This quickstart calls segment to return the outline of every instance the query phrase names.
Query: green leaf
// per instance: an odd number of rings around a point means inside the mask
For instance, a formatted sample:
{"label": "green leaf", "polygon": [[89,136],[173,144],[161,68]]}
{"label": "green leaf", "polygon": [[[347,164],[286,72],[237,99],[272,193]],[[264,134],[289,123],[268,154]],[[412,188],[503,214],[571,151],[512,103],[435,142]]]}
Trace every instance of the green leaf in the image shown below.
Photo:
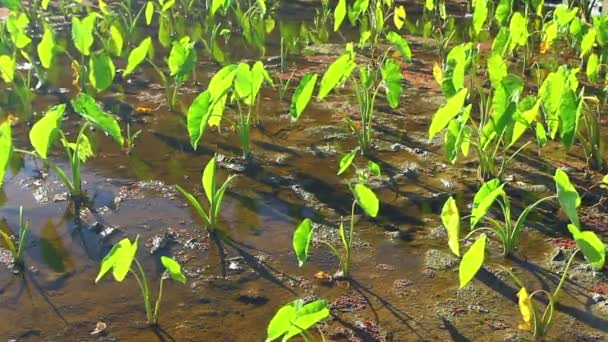
{"label": "green leaf", "polygon": [[219,216],[224,195],[229,185],[232,181],[232,180],[236,178],[236,175],[230,175],[222,185],[219,190],[216,191],[213,202],[214,203],[214,207],[213,214],[216,221]]}
{"label": "green leaf", "polygon": [[165,268],[169,273],[170,277],[174,280],[180,283],[185,284],[186,282],[186,278],[182,271],[181,267],[179,263],[173,259],[165,256],[161,256],[161,262]]}
{"label": "green leaf", "polygon": [[145,15],[146,25],[149,26],[152,22],[154,14],[154,2],[152,1],[147,1],[145,9]]}
{"label": "green leaf", "polygon": [[6,29],[10,34],[11,39],[13,42],[16,48],[21,49],[25,48],[31,42],[31,38],[27,34],[27,30],[29,26],[30,20],[25,12],[19,12],[18,10],[10,13],[9,17],[5,21],[6,25]]}
{"label": "green leaf", "polygon": [[134,71],[141,62],[145,59],[148,54],[152,41],[150,37],[146,37],[136,48],[133,49],[129,55],[127,65],[123,72],[123,77],[125,77]]}
{"label": "green leaf", "polygon": [[483,184],[474,197],[472,210],[471,217],[471,228],[473,228],[483,219],[494,202],[498,196],[504,195],[504,184],[500,184],[500,179],[493,179]]}
{"label": "green leaf", "polygon": [[509,50],[513,50],[517,46],[526,46],[529,34],[527,29],[528,23],[527,19],[519,12],[515,12],[511,18],[509,26],[510,33],[511,35],[510,39]]}
{"label": "green leaf", "polygon": [[350,167],[356,156],[356,150],[352,150],[341,158],[339,165],[339,170],[337,174],[337,175],[341,175],[343,173]]}
{"label": "green leaf", "polygon": [[208,163],[205,168],[203,172],[201,182],[210,205],[213,205],[213,201],[216,190],[215,182],[216,170],[216,160],[215,155]]}
{"label": "green leaf", "polygon": [[56,44],[55,40],[54,33],[51,27],[45,25],[43,35],[41,40],[37,47],[37,51],[40,61],[42,65],[45,69],[49,69],[51,66],[53,61]]}
{"label": "green leaf", "polygon": [[339,0],[337,5],[334,11],[334,32],[337,32],[341,25],[345,17],[346,13],[346,0]]}
{"label": "green leaf", "polygon": [[572,89],[566,89],[562,95],[562,96],[558,112],[561,123],[560,133],[560,137],[565,148],[569,150],[573,144],[577,131],[578,125],[583,105],[583,101],[579,99]]}
{"label": "green leaf", "polygon": [[124,139],[121,132],[120,126],[115,118],[104,112],[97,103],[94,98],[87,94],[81,94],[70,101],[75,111],[87,120],[112,137],[120,146],[124,146]]}
{"label": "green leaf", "polygon": [[185,36],[178,40],[174,41],[169,56],[167,63],[172,77],[182,78],[193,72],[196,62],[196,52],[194,49],[194,43],[190,41],[190,37]]}
{"label": "green leaf", "polygon": [[165,12],[172,8],[176,1],[177,0],[168,0],[162,5],[161,12]]}
{"label": "green leaf", "polygon": [[211,5],[211,15],[215,15],[216,12],[221,8],[222,8],[226,7],[229,2],[229,0],[212,0]]}
{"label": "green leaf", "polygon": [[377,197],[373,191],[365,185],[361,184],[356,184],[353,189],[353,193],[357,203],[368,215],[375,218],[377,216],[379,209],[379,201]]}
{"label": "green leaf", "polygon": [[536,139],[539,146],[541,147],[545,145],[548,141],[546,131],[543,124],[541,122],[537,122],[535,128]]}
{"label": "green leaf", "polygon": [[460,113],[464,104],[468,92],[468,88],[462,88],[458,93],[449,99],[445,105],[438,109],[438,111],[434,115],[432,119],[431,124],[429,128],[429,140],[431,139],[438,133],[447,126],[450,121]]}
{"label": "green leaf", "polygon": [[513,130],[509,147],[513,146],[520,138],[523,134],[527,128],[531,127],[532,122],[537,118],[540,112],[540,108],[541,100],[533,97],[529,96],[521,102],[518,107],[518,111],[516,115],[516,121],[513,126]]}
{"label": "green leaf", "polygon": [[46,160],[48,155],[48,151],[53,142],[56,137],[66,108],[65,104],[54,106],[49,109],[42,118],[33,125],[29,133],[30,142],[40,157]]}
{"label": "green leaf", "polygon": [[448,239],[448,244],[451,250],[456,256],[460,256],[459,245],[460,221],[460,217],[456,203],[453,197],[450,197],[445,203],[442,210],[441,216],[442,222],[447,231]]}
{"label": "green leaf", "polygon": [[512,1],[514,0],[500,0],[496,8],[495,13],[495,17],[500,26],[505,26],[509,17],[511,13],[512,5]]}
{"label": "green leaf", "polygon": [[89,61],[89,71],[90,69],[89,78],[92,86],[99,92],[103,91],[111,85],[114,79],[115,73],[115,67],[110,56],[107,53],[103,52],[101,53],[97,53],[92,55]]}
{"label": "green leaf", "polygon": [[497,88],[501,85],[501,81],[507,76],[508,72],[507,68],[507,64],[500,54],[494,53],[488,58],[487,64],[489,77],[493,88]]}
{"label": "green leaf", "polygon": [[381,175],[381,170],[380,165],[370,160],[369,162],[368,160],[368,171],[373,175],[377,177],[380,177]]}
{"label": "green leaf", "polygon": [[460,289],[464,288],[475,276],[483,264],[485,256],[486,234],[481,234],[477,240],[473,243],[467,252],[463,256],[461,262],[459,266],[459,275]]}
{"label": "green leaf", "polygon": [[387,33],[386,37],[389,42],[400,52],[406,62],[411,62],[412,56],[411,50],[407,41],[407,40],[397,33],[392,31]]}
{"label": "green leaf", "polygon": [[593,83],[598,83],[599,81],[598,74],[600,66],[600,61],[599,57],[596,53],[592,53],[589,57],[587,61],[586,74],[589,81]]}
{"label": "green leaf", "polygon": [[480,33],[483,27],[488,15],[488,11],[487,0],[476,0],[474,1],[473,24],[473,28],[476,35]]}
{"label": "green leaf", "polygon": [[381,69],[382,78],[384,83],[387,96],[388,103],[391,108],[396,109],[399,105],[401,94],[402,89],[401,87],[402,77],[400,65],[399,63],[391,59],[387,59]]}
{"label": "green leaf", "polygon": [[208,122],[208,126],[219,126],[220,123],[223,116],[223,113],[227,99],[227,93],[231,88],[238,69],[237,65],[233,64],[230,64],[219,70],[212,78],[208,86],[208,88],[212,102],[212,112]]}
{"label": "green leaf", "polygon": [[176,185],[176,187],[195,209],[199,215],[203,220],[205,224],[209,224],[210,220],[206,213],[204,211],[197,199],[191,194],[178,185]]}
{"label": "green leaf", "polygon": [[[296,319],[292,321],[291,327],[283,337],[283,341],[286,341],[292,337],[297,335],[311,327],[322,320],[328,317],[330,312],[328,303],[324,300],[320,300],[301,306],[301,304],[296,304]],[[302,306],[298,311],[297,307]]]}
{"label": "green leaf", "polygon": [[72,17],[72,32],[71,30],[73,44],[78,50],[82,54],[86,56],[90,56],[90,51],[94,41],[93,31],[95,26],[95,23],[97,16],[95,13],[91,13],[82,20],[76,17]]}
{"label": "green leaf", "polygon": [[5,82],[8,83],[12,83],[14,79],[14,74],[16,66],[15,60],[11,57],[7,55],[0,55],[0,75]]}
{"label": "green leaf", "polygon": [[298,120],[305,109],[308,105],[312,97],[314,90],[318,77],[317,73],[306,73],[302,78],[292,98],[290,109],[290,113],[294,121]]}
{"label": "green leaf", "polygon": [[124,280],[129,270],[137,252],[138,237],[132,244],[129,239],[125,238],[115,245],[107,255],[102,259],[100,270],[96,278],[95,283],[97,283],[110,269],[113,271],[113,275],[116,281],[121,282]]}
{"label": "green leaf", "polygon": [[75,157],[77,157],[82,163],[86,163],[87,159],[94,156],[92,146],[89,139],[86,134],[83,134],[78,137],[79,141],[78,143],[68,143],[68,147],[75,153]]}
{"label": "green leaf", "polygon": [[274,341],[284,335],[291,327],[292,322],[296,316],[296,311],[295,306],[290,303],[280,308],[270,322],[267,328],[267,337],[265,341],[268,342]]}
{"label": "green leaf", "polygon": [[7,120],[0,124],[0,187],[4,182],[4,178],[7,168],[9,164],[12,151],[12,132],[9,120]]}
{"label": "green leaf", "polygon": [[212,103],[210,91],[206,90],[195,98],[188,110],[187,115],[187,126],[192,147],[196,150],[204,132],[208,126],[209,121],[212,111]]}
{"label": "green leaf", "polygon": [[124,41],[123,37],[118,25],[114,24],[109,29],[110,36],[109,41],[109,52],[113,54],[114,56],[119,57],[122,55],[122,52]]}
{"label": "green leaf", "polygon": [[572,223],[577,227],[580,227],[580,223],[577,212],[577,209],[580,205],[581,199],[573,184],[571,182],[566,172],[558,168],[555,173],[554,178],[556,186],[559,203]]}
{"label": "green leaf", "polygon": [[313,224],[310,219],[306,218],[299,225],[294,232],[293,237],[292,245],[298,261],[299,267],[302,267],[305,262],[308,258],[309,254],[308,253],[314,230]]}
{"label": "green leaf", "polygon": [[320,88],[317,97],[319,101],[324,99],[333,89],[340,85],[349,77],[356,66],[352,52],[346,52],[334,61],[327,69],[320,82]]}
{"label": "green leaf", "polygon": [[590,28],[585,35],[584,35],[580,45],[581,47],[581,51],[580,55],[581,59],[583,57],[591,51],[596,40],[596,32],[595,28]]}
{"label": "green leaf", "polygon": [[402,28],[406,20],[407,15],[406,12],[405,7],[402,5],[395,7],[393,16],[393,20],[395,27],[399,30]]}
{"label": "green leaf", "polygon": [[578,247],[582,252],[586,260],[592,265],[595,270],[602,270],[605,263],[605,245],[595,233],[591,231],[580,231],[574,224],[569,224],[568,227],[576,242]]}

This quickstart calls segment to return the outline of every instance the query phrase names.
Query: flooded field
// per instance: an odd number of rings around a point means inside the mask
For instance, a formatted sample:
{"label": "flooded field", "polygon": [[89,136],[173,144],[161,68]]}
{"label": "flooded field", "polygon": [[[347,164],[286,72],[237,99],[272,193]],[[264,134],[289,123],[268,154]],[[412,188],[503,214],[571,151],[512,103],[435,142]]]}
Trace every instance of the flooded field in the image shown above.
{"label": "flooded field", "polygon": [[[87,1],[33,1],[26,3],[6,1],[0,37],[0,117],[0,165],[4,175],[0,203],[0,338],[12,341],[258,341],[281,337],[291,328],[296,341],[608,341],[608,283],[604,243],[608,237],[604,145],[607,132],[604,114],[608,16],[592,16],[585,3],[558,6],[536,2],[486,1],[463,2],[337,1]],[[316,317],[297,321],[298,308],[277,327],[276,312],[298,299],[321,306]],[[187,197],[189,192],[200,203],[201,211]],[[151,292],[147,308],[141,292]]]}

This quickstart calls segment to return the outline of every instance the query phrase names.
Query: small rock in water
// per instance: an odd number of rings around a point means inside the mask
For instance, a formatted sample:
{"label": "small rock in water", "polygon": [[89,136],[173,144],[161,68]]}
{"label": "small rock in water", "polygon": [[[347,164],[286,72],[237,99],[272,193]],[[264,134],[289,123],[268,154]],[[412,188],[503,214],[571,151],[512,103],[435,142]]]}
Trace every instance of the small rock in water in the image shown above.
{"label": "small rock in water", "polygon": [[431,249],[426,252],[425,259],[425,263],[427,268],[435,270],[443,270],[451,268],[458,265],[459,260],[447,253],[435,249]]}
{"label": "small rock in water", "polygon": [[593,303],[597,304],[597,303],[605,301],[606,299],[603,295],[598,293],[594,293],[591,298],[593,302]]}
{"label": "small rock in water", "polygon": [[101,333],[106,330],[107,326],[107,324],[101,321],[98,321],[94,330],[89,333],[92,335],[97,335]]}
{"label": "small rock in water", "polygon": [[175,237],[175,233],[171,230],[167,230],[162,236],[158,235],[153,237],[151,243],[150,252],[151,254],[155,254],[158,250],[165,248],[169,243],[173,242]]}
{"label": "small rock in water", "polygon": [[442,186],[447,190],[454,190],[455,188],[455,184],[452,182],[442,178],[440,180]]}
{"label": "small rock in water", "polygon": [[63,192],[65,193],[55,194],[53,198],[53,202],[60,202],[67,201],[69,197],[69,195],[67,192]]}

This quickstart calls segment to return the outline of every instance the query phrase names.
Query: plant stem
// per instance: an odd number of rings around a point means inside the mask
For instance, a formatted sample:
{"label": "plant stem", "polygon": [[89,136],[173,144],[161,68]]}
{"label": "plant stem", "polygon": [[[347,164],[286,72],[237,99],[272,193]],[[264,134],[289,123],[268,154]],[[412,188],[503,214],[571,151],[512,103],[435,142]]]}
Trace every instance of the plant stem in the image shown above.
{"label": "plant stem", "polygon": [[150,298],[150,293],[149,289],[146,275],[144,270],[142,266],[138,260],[134,258],[135,263],[141,275],[141,279],[142,293],[146,310],[147,320],[149,324],[154,324],[154,319],[151,307]]}
{"label": "plant stem", "polygon": [[569,269],[576,255],[580,250],[581,249],[576,249],[569,259],[564,270],[564,272],[556,289],[553,295],[553,298],[555,302],[557,302],[562,287],[564,283]]}
{"label": "plant stem", "polygon": [[165,278],[165,272],[161,277],[159,288],[159,290],[157,300],[155,306],[153,317],[153,324],[157,324],[158,322],[159,310],[160,304],[162,300],[163,289],[163,285]]}

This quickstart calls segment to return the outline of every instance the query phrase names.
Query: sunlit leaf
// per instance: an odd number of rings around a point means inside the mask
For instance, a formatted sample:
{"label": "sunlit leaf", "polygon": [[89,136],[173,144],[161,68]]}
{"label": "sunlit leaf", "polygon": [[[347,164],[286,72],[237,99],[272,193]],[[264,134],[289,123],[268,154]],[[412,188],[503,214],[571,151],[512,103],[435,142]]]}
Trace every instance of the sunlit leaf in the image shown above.
{"label": "sunlit leaf", "polygon": [[11,158],[12,148],[13,148],[12,141],[12,131],[10,122],[7,120],[0,124],[0,187],[4,182],[4,177]]}
{"label": "sunlit leaf", "polygon": [[378,213],[379,209],[379,201],[377,197],[373,191],[365,185],[361,184],[356,184],[353,189],[353,193],[358,204],[368,215],[372,217],[376,217]]}
{"label": "sunlit leaf", "polygon": [[334,11],[334,32],[337,32],[341,25],[345,17],[346,13],[346,0],[338,0],[338,3]]}
{"label": "sunlit leaf", "polygon": [[320,82],[320,88],[317,96],[318,100],[322,100],[335,88],[340,85],[349,77],[356,66],[356,64],[353,59],[353,53],[349,52],[346,52],[336,59],[327,69]]}
{"label": "sunlit leaf", "polygon": [[134,71],[141,62],[145,59],[148,54],[152,41],[150,37],[147,37],[135,48],[131,52],[128,58],[127,65],[123,72],[123,77],[125,77]]}
{"label": "sunlit leaf", "polygon": [[531,330],[533,322],[532,320],[533,310],[531,299],[526,289],[523,287],[517,292],[518,300],[518,304],[520,312],[522,317],[523,323],[519,324],[518,328],[522,330]]}
{"label": "sunlit leaf", "polygon": [[476,0],[474,1],[473,24],[473,28],[476,35],[480,33],[483,27],[488,15],[488,11],[487,0]]}
{"label": "sunlit leaf", "polygon": [[442,222],[447,231],[448,239],[448,244],[451,250],[456,256],[460,256],[459,245],[460,221],[460,217],[456,203],[453,197],[450,197],[445,203],[442,210],[441,216]]}
{"label": "sunlit leaf", "polygon": [[595,270],[602,270],[605,263],[605,246],[601,239],[592,231],[581,231],[578,227],[573,224],[569,224],[568,227],[576,242],[578,247],[582,252],[586,260],[592,265]]}
{"label": "sunlit leaf", "polygon": [[346,171],[351,165],[355,158],[356,154],[356,150],[353,150],[346,154],[340,159],[339,168],[337,175],[340,175]]}
{"label": "sunlit leaf", "polygon": [[146,25],[149,26],[152,22],[154,14],[154,2],[152,1],[147,1],[145,9],[145,13]]}
{"label": "sunlit leaf", "polygon": [[493,179],[483,184],[474,197],[472,210],[471,215],[471,227],[474,227],[483,219],[494,202],[498,197],[504,194],[504,184],[501,184],[499,179]]}
{"label": "sunlit leaf", "polygon": [[298,120],[305,109],[308,105],[313,95],[314,90],[318,77],[317,73],[306,73],[303,77],[295,91],[292,100],[290,110],[290,114],[295,122]]}
{"label": "sunlit leaf", "polygon": [[169,274],[172,279],[183,284],[187,283],[186,282],[186,278],[182,271],[181,267],[179,263],[173,259],[165,256],[161,256],[161,262]]}
{"label": "sunlit leaf", "polygon": [[120,146],[124,146],[124,138],[123,138],[120,126],[115,118],[102,110],[97,103],[94,98],[87,94],[81,94],[70,102],[74,110],[84,118],[112,137]]}
{"label": "sunlit leaf", "polygon": [[118,57],[122,55],[122,52],[124,41],[121,30],[119,29],[118,25],[114,24],[109,28],[110,37],[108,42],[109,44],[109,50],[114,56]]}
{"label": "sunlit leaf", "polygon": [[391,108],[396,109],[399,105],[402,89],[401,87],[402,77],[400,65],[399,63],[391,59],[387,59],[381,69],[382,80],[383,80],[387,96],[388,103]]}
{"label": "sunlit leaf", "polygon": [[208,125],[212,110],[212,103],[210,91],[206,90],[195,98],[188,110],[187,115],[187,126],[192,147],[196,150],[198,146],[198,144]]}
{"label": "sunlit leaf", "polygon": [[460,289],[464,288],[475,276],[483,264],[485,256],[486,235],[482,233],[463,256],[459,266],[459,275]]}
{"label": "sunlit leaf", "polygon": [[406,62],[411,62],[412,56],[411,50],[407,41],[407,40],[397,33],[392,31],[387,33],[386,37],[389,42],[402,54],[403,58]]}
{"label": "sunlit leaf", "polygon": [[399,30],[402,28],[405,22],[406,18],[406,11],[405,6],[401,5],[396,7],[395,8],[393,16],[393,20],[395,27]]}
{"label": "sunlit leaf", "polygon": [[83,19],[79,19],[78,17],[72,17],[72,32],[71,30],[73,44],[78,50],[82,55],[89,56],[91,51],[90,51],[94,41],[93,31],[95,27],[95,24],[97,16],[95,13],[91,13]]}
{"label": "sunlit leaf", "polygon": [[428,134],[430,140],[438,133],[447,126],[452,119],[458,115],[462,109],[468,92],[468,88],[462,88],[455,96],[451,97],[445,105],[439,108],[437,112],[434,115],[432,119]]}
{"label": "sunlit leaf", "polygon": [[566,172],[558,168],[555,173],[554,178],[556,186],[559,203],[572,223],[577,227],[580,227],[580,223],[577,212],[577,209],[580,205],[581,199],[573,184],[571,182]]}
{"label": "sunlit leaf", "polygon": [[102,91],[109,87],[112,83],[114,79],[115,73],[115,67],[110,56],[104,52],[96,53],[92,55],[89,61],[89,79],[93,87],[98,91]]}
{"label": "sunlit leaf", "polygon": [[50,108],[40,120],[33,125],[29,133],[30,142],[38,154],[43,159],[47,159],[49,149],[57,135],[57,130],[58,130],[66,108],[65,104],[61,104]]}
{"label": "sunlit leaf", "polygon": [[293,244],[293,249],[296,255],[298,263],[301,268],[305,262],[308,258],[308,253],[314,230],[313,224],[310,219],[306,218],[299,225],[294,232],[292,244]]}
{"label": "sunlit leaf", "polygon": [[12,83],[14,79],[14,75],[16,66],[15,60],[11,57],[7,55],[0,55],[0,75],[4,81],[4,82],[8,83]]}
{"label": "sunlit leaf", "polygon": [[216,190],[215,180],[216,176],[216,160],[215,155],[208,163],[205,168],[203,172],[201,182],[205,192],[207,198],[210,204],[212,204]]}
{"label": "sunlit leaf", "polygon": [[46,69],[50,68],[53,61],[56,44],[55,40],[54,33],[51,27],[47,25],[44,28],[44,32],[41,40],[37,47],[38,56],[42,66]]}

